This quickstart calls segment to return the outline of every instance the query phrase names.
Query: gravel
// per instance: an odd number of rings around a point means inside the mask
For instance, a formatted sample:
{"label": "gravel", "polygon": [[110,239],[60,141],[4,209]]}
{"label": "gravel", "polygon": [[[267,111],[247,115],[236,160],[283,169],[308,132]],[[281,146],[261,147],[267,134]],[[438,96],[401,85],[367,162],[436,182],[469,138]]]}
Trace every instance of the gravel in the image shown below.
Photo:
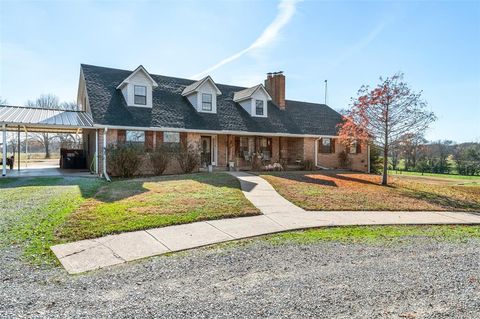
{"label": "gravel", "polygon": [[359,244],[332,242],[274,244],[263,240],[248,241],[240,244],[201,249],[143,260],[76,276],[69,276],[60,268],[35,268],[20,261],[19,248],[0,249],[0,318],[25,317],[74,318],[139,318],[152,317],[175,318],[444,318],[480,318],[480,240],[474,239],[463,242],[448,242],[425,238],[407,238],[393,244]]}

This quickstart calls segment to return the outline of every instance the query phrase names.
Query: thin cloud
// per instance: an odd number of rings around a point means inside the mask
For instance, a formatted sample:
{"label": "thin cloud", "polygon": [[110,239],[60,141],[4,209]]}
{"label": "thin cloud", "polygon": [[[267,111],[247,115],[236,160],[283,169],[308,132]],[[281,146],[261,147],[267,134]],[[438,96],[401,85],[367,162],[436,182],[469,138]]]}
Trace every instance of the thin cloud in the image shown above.
{"label": "thin cloud", "polygon": [[341,64],[352,56],[361,51],[370,45],[383,31],[393,18],[391,17],[383,21],[382,21],[364,37],[357,42],[349,48],[341,55],[330,64],[329,71],[330,71],[336,68]]}
{"label": "thin cloud", "polygon": [[241,57],[247,53],[253,50],[266,47],[277,39],[281,30],[291,19],[295,13],[298,0],[281,0],[278,6],[278,13],[274,20],[250,46],[222,60],[216,64],[199,73],[195,74],[190,77],[195,79],[203,77],[215,70]]}

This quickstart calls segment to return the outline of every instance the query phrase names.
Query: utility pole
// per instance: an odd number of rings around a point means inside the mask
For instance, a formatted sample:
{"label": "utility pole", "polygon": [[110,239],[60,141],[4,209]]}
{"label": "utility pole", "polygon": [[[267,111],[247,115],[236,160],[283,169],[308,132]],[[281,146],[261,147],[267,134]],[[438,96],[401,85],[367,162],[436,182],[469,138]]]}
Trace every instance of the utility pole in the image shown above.
{"label": "utility pole", "polygon": [[327,105],[327,80],[323,81],[325,82],[325,103],[323,104]]}

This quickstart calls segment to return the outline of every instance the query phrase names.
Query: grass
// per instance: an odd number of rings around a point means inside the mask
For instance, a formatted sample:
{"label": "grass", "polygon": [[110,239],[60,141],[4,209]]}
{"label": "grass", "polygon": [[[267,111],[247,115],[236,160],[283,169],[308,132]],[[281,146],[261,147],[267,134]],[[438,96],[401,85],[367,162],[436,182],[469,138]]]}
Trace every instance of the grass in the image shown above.
{"label": "grass", "polygon": [[448,174],[426,173],[407,171],[403,171],[389,170],[388,173],[392,175],[407,176],[420,176],[431,177],[451,179],[460,180],[472,181],[476,181],[480,183],[480,176],[468,176],[462,175]]}
{"label": "grass", "polygon": [[244,197],[239,187],[239,183],[234,177],[224,173],[198,174],[127,180],[118,180],[108,183],[98,179],[86,178],[52,178],[0,179],[0,248],[15,244],[23,246],[25,258],[35,264],[50,264],[57,263],[49,247],[59,243],[97,237],[109,234],[197,221],[202,220],[259,214],[258,210]]}
{"label": "grass", "polygon": [[238,180],[229,174],[221,173],[201,174],[118,181],[102,187],[94,197],[84,202],[78,210],[68,216],[67,221],[57,228],[56,235],[63,240],[70,241],[82,239],[99,237],[108,234],[186,223],[205,220],[244,216],[256,215],[260,212],[246,199],[241,191]]}
{"label": "grass", "polygon": [[332,227],[282,233],[266,236],[264,239],[273,243],[295,242],[305,244],[322,241],[356,242],[367,243],[382,243],[408,237],[428,237],[440,240],[464,240],[472,238],[480,239],[480,226],[444,225],[446,226],[363,226],[341,227]]}
{"label": "grass", "polygon": [[297,205],[307,210],[397,210],[418,211],[423,210],[446,211],[480,211],[480,185],[460,185],[456,182],[450,182],[438,179],[411,176],[405,177],[390,177],[390,185],[386,187],[379,185],[381,176],[359,173],[331,171],[333,172],[282,172],[262,173],[261,176],[271,183],[280,194]]}
{"label": "grass", "polygon": [[102,180],[87,178],[33,178],[29,179],[0,179],[0,247],[6,247],[12,245],[21,245],[24,250],[24,256],[34,264],[55,263],[55,258],[48,247],[59,242],[54,233],[56,228],[65,221],[70,214],[74,211],[103,184]]}

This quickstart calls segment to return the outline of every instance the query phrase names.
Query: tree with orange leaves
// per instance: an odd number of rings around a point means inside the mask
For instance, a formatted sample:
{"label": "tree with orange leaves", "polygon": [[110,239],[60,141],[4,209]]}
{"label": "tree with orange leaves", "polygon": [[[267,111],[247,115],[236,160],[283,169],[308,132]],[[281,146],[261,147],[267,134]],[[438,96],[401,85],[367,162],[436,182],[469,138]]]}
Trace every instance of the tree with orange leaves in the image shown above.
{"label": "tree with orange leaves", "polygon": [[374,89],[364,85],[359,89],[357,98],[353,100],[351,108],[346,111],[343,123],[339,125],[339,135],[341,140],[348,145],[355,141],[368,139],[383,149],[383,172],[382,185],[388,185],[388,162],[389,146],[396,143],[406,134],[416,134],[425,130],[436,118],[433,112],[427,110],[427,104],[421,97],[422,92],[416,93],[403,81],[403,74],[399,73],[385,79],[380,78],[380,82]]}

